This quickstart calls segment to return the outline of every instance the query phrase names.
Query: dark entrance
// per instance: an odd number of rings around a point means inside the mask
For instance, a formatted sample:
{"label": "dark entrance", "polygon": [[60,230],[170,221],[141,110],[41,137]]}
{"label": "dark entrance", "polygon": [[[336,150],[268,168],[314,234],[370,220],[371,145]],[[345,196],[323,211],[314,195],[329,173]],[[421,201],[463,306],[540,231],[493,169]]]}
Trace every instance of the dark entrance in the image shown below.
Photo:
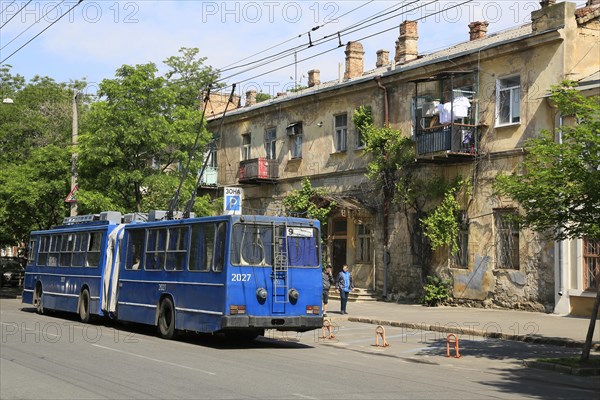
{"label": "dark entrance", "polygon": [[342,266],[346,263],[346,257],[347,241],[344,237],[344,239],[333,239],[333,251],[332,258],[334,278],[338,276],[336,275],[342,270]]}

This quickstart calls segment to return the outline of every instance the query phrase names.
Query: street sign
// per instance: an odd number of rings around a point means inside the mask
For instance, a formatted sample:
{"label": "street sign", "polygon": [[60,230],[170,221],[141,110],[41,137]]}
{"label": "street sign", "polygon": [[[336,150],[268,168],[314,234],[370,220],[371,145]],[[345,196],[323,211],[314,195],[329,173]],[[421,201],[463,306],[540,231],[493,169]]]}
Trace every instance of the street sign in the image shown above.
{"label": "street sign", "polygon": [[76,195],[77,189],[78,191],[78,187],[76,184],[65,199],[65,202],[69,203],[73,203],[77,202]]}
{"label": "street sign", "polygon": [[224,187],[224,214],[229,215],[241,215],[242,211],[242,207],[243,189],[236,187]]}

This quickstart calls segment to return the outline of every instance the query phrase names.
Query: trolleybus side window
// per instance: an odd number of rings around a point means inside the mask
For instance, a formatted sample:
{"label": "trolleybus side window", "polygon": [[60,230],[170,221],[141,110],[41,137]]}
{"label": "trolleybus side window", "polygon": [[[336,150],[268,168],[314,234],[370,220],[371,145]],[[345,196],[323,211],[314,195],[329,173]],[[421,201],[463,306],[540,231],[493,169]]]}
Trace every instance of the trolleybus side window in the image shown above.
{"label": "trolleybus side window", "polygon": [[187,256],[189,232],[188,226],[183,226],[181,227],[169,228],[168,233],[168,242],[165,268],[168,270],[183,271],[187,262]]}
{"label": "trolleybus side window", "polygon": [[49,266],[56,266],[58,265],[60,250],[60,243],[61,235],[52,235],[50,238],[50,243],[47,264]]}
{"label": "trolleybus side window", "polygon": [[144,247],[145,229],[129,230],[128,233],[128,238],[126,254],[126,263],[125,268],[132,270],[140,270],[143,261],[142,257],[144,253]]}
{"label": "trolleybus side window", "polygon": [[221,272],[223,268],[225,255],[226,239],[226,232],[227,226],[226,222],[219,222],[217,224],[215,246],[213,269],[214,272]]}
{"label": "trolleybus side window", "polygon": [[38,253],[37,264],[39,266],[43,266],[47,265],[48,256],[50,241],[50,236],[41,236],[40,239],[40,244]]}
{"label": "trolleybus side window", "polygon": [[87,255],[86,260],[86,266],[91,267],[96,267],[99,265],[100,257],[100,249],[102,236],[102,232],[91,232],[89,239]]}
{"label": "trolleybus side window", "polygon": [[71,265],[71,261],[74,245],[75,238],[75,234],[62,234],[61,247],[60,260],[59,264],[62,266],[67,267]]}
{"label": "trolleybus side window", "polygon": [[212,263],[213,258],[215,231],[215,223],[204,223],[202,224],[196,224],[192,225],[192,233],[189,270],[192,271],[209,271]]}
{"label": "trolleybus side window", "polygon": [[148,230],[147,242],[145,260],[145,270],[160,270],[164,268],[167,237],[167,228],[161,228],[159,229],[152,229]]}
{"label": "trolleybus side window", "polygon": [[29,243],[27,255],[27,265],[29,266],[34,265],[35,258],[36,252],[36,243],[37,237],[35,238],[30,238]]}
{"label": "trolleybus side window", "polygon": [[71,265],[75,267],[83,267],[85,264],[85,259],[88,242],[89,233],[79,233],[75,235],[75,240],[73,250],[73,254],[72,258]]}

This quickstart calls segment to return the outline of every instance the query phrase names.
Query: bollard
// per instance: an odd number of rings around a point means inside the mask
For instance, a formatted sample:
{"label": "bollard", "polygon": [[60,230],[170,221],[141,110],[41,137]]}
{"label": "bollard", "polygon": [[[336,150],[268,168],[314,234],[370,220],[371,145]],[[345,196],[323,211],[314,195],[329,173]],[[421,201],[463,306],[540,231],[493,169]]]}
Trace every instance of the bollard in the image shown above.
{"label": "bollard", "polygon": [[388,347],[390,346],[385,337],[385,330],[383,326],[379,325],[376,328],[376,346],[379,347],[379,337],[383,338],[382,339],[382,346],[380,347]]}
{"label": "bollard", "polygon": [[[327,318],[323,320],[322,334],[321,338],[325,339],[326,338],[331,339],[335,338],[335,336],[332,331],[331,320]],[[325,333],[327,330],[327,334]]]}
{"label": "bollard", "polygon": [[450,357],[450,347],[453,346],[455,351],[454,359],[455,358],[460,358],[461,356],[459,352],[459,337],[455,334],[449,334],[448,336],[447,334],[446,345],[447,353],[446,357]]}

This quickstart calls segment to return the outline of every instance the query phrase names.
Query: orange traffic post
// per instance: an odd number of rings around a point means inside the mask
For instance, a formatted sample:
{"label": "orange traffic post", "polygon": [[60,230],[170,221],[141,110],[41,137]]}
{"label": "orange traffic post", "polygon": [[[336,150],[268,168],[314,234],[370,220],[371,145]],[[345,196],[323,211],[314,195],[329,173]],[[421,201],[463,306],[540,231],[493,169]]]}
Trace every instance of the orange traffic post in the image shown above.
{"label": "orange traffic post", "polygon": [[385,330],[383,326],[379,325],[376,328],[376,346],[379,347],[379,337],[381,337],[382,341],[382,347],[386,347],[390,346],[385,337]]}
{"label": "orange traffic post", "polygon": [[447,353],[446,357],[450,357],[450,346],[454,347],[455,353],[454,358],[460,358],[461,356],[459,352],[459,337],[455,334],[449,334],[448,336],[447,334],[446,345]]}

